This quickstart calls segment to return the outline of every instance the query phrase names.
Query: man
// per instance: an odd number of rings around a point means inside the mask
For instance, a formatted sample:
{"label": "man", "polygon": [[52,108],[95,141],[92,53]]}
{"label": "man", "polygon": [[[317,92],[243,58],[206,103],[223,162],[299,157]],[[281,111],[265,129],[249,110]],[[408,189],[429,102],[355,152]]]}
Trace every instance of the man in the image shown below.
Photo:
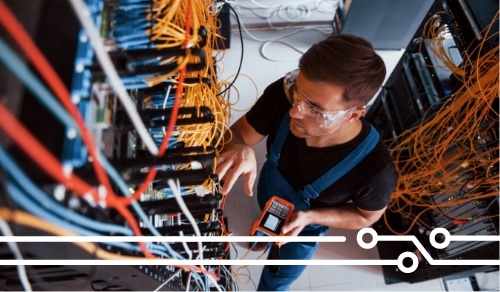
{"label": "man", "polygon": [[[385,210],[398,177],[388,150],[378,134],[364,118],[366,104],[376,93],[382,84],[386,73],[385,65],[369,42],[359,37],[341,34],[329,37],[311,47],[300,59],[298,69],[288,73],[282,78],[269,85],[253,107],[231,127],[232,138],[218,157],[217,175],[224,181],[222,192],[227,194],[237,179],[243,174],[245,191],[251,197],[257,170],[255,154],[251,147],[267,137],[267,159],[261,170],[257,191],[261,209],[271,196],[276,195],[295,204],[295,212],[290,222],[283,227],[284,234],[291,236],[323,236],[330,227],[352,229],[359,229],[369,226],[378,220]],[[292,282],[300,276],[305,266],[284,266],[279,267],[278,271],[271,270],[269,266],[264,267],[258,289],[268,291],[287,291]],[[300,243],[290,242],[280,247],[280,259],[311,259],[319,243]]]}

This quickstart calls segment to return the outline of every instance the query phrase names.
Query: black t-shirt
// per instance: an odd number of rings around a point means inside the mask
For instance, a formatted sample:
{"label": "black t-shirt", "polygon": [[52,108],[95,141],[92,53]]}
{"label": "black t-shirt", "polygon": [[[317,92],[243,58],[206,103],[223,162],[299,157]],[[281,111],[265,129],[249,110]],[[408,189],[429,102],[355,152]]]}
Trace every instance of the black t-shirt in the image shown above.
{"label": "black t-shirt", "polygon": [[[397,181],[398,176],[395,170],[393,160],[385,144],[380,139],[377,145],[359,164],[320,194],[318,198],[311,200],[311,208],[317,208],[341,205],[351,200],[359,208],[372,211],[384,208],[388,203]],[[279,170],[292,186],[298,190],[313,182],[349,154],[369,134],[370,124],[362,117],[362,130],[358,136],[346,143],[329,147],[320,148],[307,146],[304,139],[295,137],[290,131],[287,137],[279,159]],[[256,103],[246,114],[247,121],[257,132],[267,137],[267,152],[274,140],[283,116],[289,112],[290,105],[286,98],[283,87],[283,77],[268,86]]]}

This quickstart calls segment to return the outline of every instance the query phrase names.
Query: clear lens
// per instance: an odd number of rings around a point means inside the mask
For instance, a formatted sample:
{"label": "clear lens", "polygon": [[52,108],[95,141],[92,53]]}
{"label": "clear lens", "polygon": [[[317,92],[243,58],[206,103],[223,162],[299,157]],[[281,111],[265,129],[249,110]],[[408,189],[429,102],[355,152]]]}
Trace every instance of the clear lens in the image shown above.
{"label": "clear lens", "polygon": [[324,115],[323,125],[322,123],[321,127],[327,127],[346,116],[353,108],[350,109],[333,113],[326,113],[322,114]]}
{"label": "clear lens", "polygon": [[284,78],[283,82],[285,94],[288,100],[292,106],[296,105],[299,111],[305,116],[316,123],[320,127],[327,127],[344,117],[348,113],[354,108],[349,109],[344,111],[334,112],[326,112],[319,109],[315,106],[311,104],[307,101],[307,97],[299,91],[295,84],[295,80],[299,72],[299,69],[296,69],[287,73]]}
{"label": "clear lens", "polygon": [[295,101],[294,94],[296,90],[295,81],[295,79],[298,74],[298,68],[297,70],[291,71],[286,74],[284,78],[284,88],[285,94],[290,104],[294,105]]}

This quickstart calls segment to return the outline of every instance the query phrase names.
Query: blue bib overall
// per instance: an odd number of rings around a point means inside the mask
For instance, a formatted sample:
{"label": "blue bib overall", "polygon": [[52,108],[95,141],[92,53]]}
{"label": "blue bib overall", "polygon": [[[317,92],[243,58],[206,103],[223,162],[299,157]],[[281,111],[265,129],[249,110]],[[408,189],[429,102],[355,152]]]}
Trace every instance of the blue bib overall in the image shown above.
{"label": "blue bib overall", "polygon": [[[289,132],[289,126],[290,116],[286,113],[282,120],[275,140],[271,146],[266,161],[261,170],[257,189],[259,206],[262,209],[269,198],[275,195],[284,199],[294,204],[295,211],[305,210],[310,209],[310,199],[316,198],[322,192],[356,165],[370,152],[373,150],[379,139],[378,133],[372,126],[369,134],[360,145],[341,161],[318,179],[301,190],[297,190],[291,186],[289,182],[283,177],[278,168],[278,163],[283,145]],[[259,291],[288,291],[292,282],[298,278],[306,266],[296,266],[284,265],[279,267],[279,271],[276,273],[270,271],[268,266],[264,266],[258,288]],[[319,244],[312,242],[290,242],[281,246],[280,251],[280,259],[289,259],[294,260],[311,259]],[[329,228],[325,226],[312,224],[307,226],[300,232],[299,236],[321,236],[328,232]]]}

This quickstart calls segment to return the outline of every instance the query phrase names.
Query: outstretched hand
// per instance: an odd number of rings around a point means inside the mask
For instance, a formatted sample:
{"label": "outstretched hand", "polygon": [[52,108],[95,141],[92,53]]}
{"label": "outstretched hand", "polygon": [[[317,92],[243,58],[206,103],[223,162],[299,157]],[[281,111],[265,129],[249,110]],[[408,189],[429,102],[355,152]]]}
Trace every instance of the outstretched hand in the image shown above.
{"label": "outstretched hand", "polygon": [[254,150],[250,146],[243,144],[233,144],[218,155],[216,173],[221,181],[223,181],[223,185],[221,191],[223,195],[226,195],[232,188],[237,179],[242,175],[244,176],[244,191],[249,196],[253,196],[253,187],[257,173],[257,164]]}

